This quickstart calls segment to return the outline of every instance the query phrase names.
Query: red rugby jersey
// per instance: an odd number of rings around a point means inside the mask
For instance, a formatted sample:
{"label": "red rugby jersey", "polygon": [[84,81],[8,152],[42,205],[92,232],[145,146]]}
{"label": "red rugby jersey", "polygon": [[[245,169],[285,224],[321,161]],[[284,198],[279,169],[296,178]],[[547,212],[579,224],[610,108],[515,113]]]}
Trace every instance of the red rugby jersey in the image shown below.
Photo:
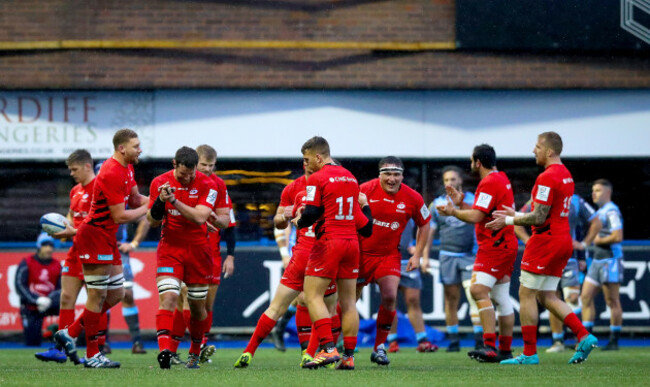
{"label": "red rugby jersey", "polygon": [[94,186],[96,177],[85,186],[80,183],[73,187],[70,192],[70,212],[72,216],[74,229],[79,227],[79,226],[89,214],[91,206]]}
{"label": "red rugby jersey", "polygon": [[326,238],[331,237],[342,239],[358,238],[355,218],[360,212],[358,201],[359,187],[357,180],[349,171],[342,167],[328,164],[307,179],[306,192],[304,204],[323,208],[324,212],[319,220],[323,222],[319,230]]}
{"label": "red rugby jersey", "polygon": [[431,220],[431,215],[421,195],[405,184],[401,184],[399,191],[393,195],[386,193],[382,188],[378,177],[361,185],[360,189],[367,197],[373,218],[373,232],[369,238],[361,238],[361,250],[362,254],[380,255],[385,256],[399,253],[399,245],[402,233],[408,221],[412,218],[419,228]]}
{"label": "red rugby jersey", "polygon": [[[149,208],[151,208],[159,195],[159,187],[165,183],[169,183],[170,187],[175,188],[174,194],[176,199],[191,207],[202,205],[213,209],[218,199],[219,194],[213,181],[202,173],[197,172],[195,178],[187,185],[183,185],[174,178],[174,170],[169,171],[156,177],[151,183]],[[161,234],[161,239],[169,242],[178,243],[203,243],[207,242],[207,227],[205,224],[199,225],[187,219],[170,203],[166,202]],[[222,193],[222,200],[225,201]]]}
{"label": "red rugby jersey", "polygon": [[136,185],[134,178],[134,170],[132,165],[123,166],[115,159],[111,157],[104,162],[97,177],[95,179],[92,202],[90,212],[84,222],[104,229],[114,236],[119,226],[113,220],[110,213],[109,206],[115,205],[121,203],[127,205],[132,188]]}
{"label": "red rugby jersey", "polygon": [[[306,195],[306,186],[307,178],[303,175],[286,186],[283,190],[281,196],[280,207],[286,207],[293,206],[294,213],[301,206]],[[311,249],[315,240],[314,225],[307,228],[297,229],[296,234],[296,242],[295,246],[302,249]]]}
{"label": "red rugby jersey", "polygon": [[[225,182],[214,173],[208,176],[217,187],[217,200],[213,209],[224,208],[229,208],[230,223],[227,228],[234,227],[236,224],[236,220],[234,216],[233,206],[230,200]],[[220,232],[210,232],[208,235],[216,258],[220,255]]]}
{"label": "red rugby jersey", "polygon": [[475,225],[477,241],[480,249],[500,249],[515,248],[512,246],[517,246],[517,242],[513,226],[507,226],[500,230],[494,231],[488,229],[484,226],[494,219],[491,214],[496,210],[504,210],[503,206],[514,207],[514,197],[511,184],[505,173],[496,171],[491,173],[481,180],[477,188],[475,195],[475,200],[472,208],[480,211],[486,214],[485,218],[480,222]]}
{"label": "red rugby jersey", "polygon": [[537,178],[532,191],[532,211],[537,204],[550,205],[551,209],[544,223],[539,226],[532,226],[532,230],[535,235],[549,231],[551,235],[555,236],[563,234],[570,234],[569,218],[571,199],[574,193],[574,183],[571,174],[564,164],[553,164],[548,167]]}

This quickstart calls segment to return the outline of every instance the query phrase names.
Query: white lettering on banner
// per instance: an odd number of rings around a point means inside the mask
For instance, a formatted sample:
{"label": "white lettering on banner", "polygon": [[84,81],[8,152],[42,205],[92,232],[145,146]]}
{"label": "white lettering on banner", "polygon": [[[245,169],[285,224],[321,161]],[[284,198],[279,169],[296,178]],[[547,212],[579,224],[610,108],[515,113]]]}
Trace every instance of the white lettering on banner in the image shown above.
{"label": "white lettering on banner", "polygon": [[15,324],[16,324],[20,315],[18,312],[3,312],[1,313],[0,314],[0,327],[7,326],[11,326]]}

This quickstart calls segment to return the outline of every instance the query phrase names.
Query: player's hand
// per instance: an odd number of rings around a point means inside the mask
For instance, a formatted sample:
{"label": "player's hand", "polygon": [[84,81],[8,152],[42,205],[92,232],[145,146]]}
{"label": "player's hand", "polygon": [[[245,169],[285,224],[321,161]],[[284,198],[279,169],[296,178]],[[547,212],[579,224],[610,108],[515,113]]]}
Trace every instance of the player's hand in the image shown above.
{"label": "player's hand", "polygon": [[50,234],[53,237],[57,239],[67,239],[72,237],[76,234],[77,230],[73,228],[70,224],[67,219],[64,222],[65,226],[66,226],[65,230],[56,233]]}
{"label": "player's hand", "polygon": [[367,195],[362,192],[359,193],[358,201],[361,208],[362,208],[369,203],[368,202]]}
{"label": "player's hand", "polygon": [[215,224],[217,220],[217,216],[215,212],[213,211],[212,210],[206,222],[207,227],[209,232],[219,232],[219,229],[213,224]]}
{"label": "player's hand", "polygon": [[576,250],[580,251],[584,251],[585,247],[582,243],[582,242],[575,240],[572,241],[573,247],[573,249]]}
{"label": "player's hand", "polygon": [[454,205],[459,206],[460,206],[464,198],[464,194],[456,189],[456,188],[450,185],[446,185],[445,188],[448,198],[448,200],[451,200]]}
{"label": "player's hand", "polygon": [[121,253],[126,254],[127,254],[133,251],[134,250],[132,245],[129,243],[120,243],[118,247],[118,249]]}
{"label": "player's hand", "polygon": [[42,296],[37,298],[36,303],[38,311],[42,313],[49,309],[51,305],[52,301],[49,297],[44,297]]}
{"label": "player's hand", "polygon": [[439,214],[443,215],[444,216],[454,216],[454,213],[456,209],[450,197],[451,196],[447,196],[447,201],[446,205],[442,206],[437,206],[436,208]]}
{"label": "player's hand", "polygon": [[421,272],[426,273],[429,267],[429,258],[427,257],[422,257],[422,262],[421,260],[420,268]]}
{"label": "player's hand", "polygon": [[420,257],[418,256],[412,256],[409,260],[407,264],[407,269],[406,267],[407,272],[409,272],[418,269],[420,266]]}
{"label": "player's hand", "polygon": [[581,272],[585,272],[587,268],[587,265],[585,260],[578,260],[579,271]]}
{"label": "player's hand", "polygon": [[292,219],[293,215],[293,205],[292,205],[284,208],[284,210],[283,215],[286,220],[289,221]]}
{"label": "player's hand", "polygon": [[506,216],[514,216],[516,211],[512,208],[502,204],[503,210],[499,210],[493,211],[492,216],[494,219],[493,221],[489,222],[485,225],[486,228],[492,230],[500,230],[506,226],[505,221]]}
{"label": "player's hand", "polygon": [[231,277],[233,274],[235,269],[234,260],[234,256],[230,255],[228,255],[222,264],[222,271],[224,274],[224,279]]}

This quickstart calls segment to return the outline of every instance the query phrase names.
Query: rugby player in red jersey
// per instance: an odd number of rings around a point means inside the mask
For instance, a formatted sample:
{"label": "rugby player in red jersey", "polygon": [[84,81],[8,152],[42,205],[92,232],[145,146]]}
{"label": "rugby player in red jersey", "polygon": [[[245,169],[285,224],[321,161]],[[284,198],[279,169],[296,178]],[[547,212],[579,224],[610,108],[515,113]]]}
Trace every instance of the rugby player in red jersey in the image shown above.
{"label": "rugby player in red jersey", "polygon": [[504,206],[493,213],[494,220],[486,225],[487,229],[497,232],[510,225],[532,226],[532,235],[527,243],[522,260],[519,295],[520,303],[520,317],[524,342],[524,351],[522,355],[501,362],[501,364],[539,364],[536,345],[536,340],[538,317],[538,301],[570,328],[579,340],[575,353],[570,360],[570,364],[584,362],[597,343],[597,339],[589,333],[569,306],[557,296],[556,291],[563,271],[573,252],[573,242],[570,231],[569,220],[571,198],[574,192],[574,183],[571,174],[561,161],[560,155],[563,147],[561,136],[554,132],[545,132],[539,135],[533,151],[537,165],[546,168],[537,178],[532,191],[532,212],[527,214],[515,213],[512,206]]}
{"label": "rugby player in red jersey", "polygon": [[[74,340],[84,327],[86,334],[87,345],[85,366],[91,368],[118,368],[120,363],[110,361],[99,352],[98,343],[98,333],[101,315],[122,300],[124,293],[121,257],[117,247],[116,232],[119,224],[135,221],[146,213],[148,198],[140,194],[134,179],[133,165],[138,163],[138,158],[141,153],[140,142],[136,132],[130,129],[119,129],[113,137],[114,153],[102,166],[100,174],[95,180],[90,212],[77,230],[71,254],[76,255],[82,262],[88,297],[85,310],[69,327],[58,331],[54,336],[57,343],[64,347],[67,355],[74,361],[78,361]],[[126,209],[127,203],[131,209]]]}
{"label": "rugby player in red jersey", "polygon": [[366,195],[373,217],[373,233],[369,238],[361,238],[359,272],[357,282],[357,299],[360,298],[363,287],[372,282],[376,282],[380,290],[381,302],[377,316],[377,332],[373,351],[371,355],[371,362],[381,365],[388,365],[390,362],[386,354],[384,343],[390,331],[396,312],[395,306],[401,273],[401,256],[399,245],[403,230],[410,219],[414,219],[418,229],[415,250],[407,265],[407,271],[418,270],[429,232],[431,215],[421,195],[402,182],[404,169],[402,161],[398,157],[388,156],[379,161],[379,177],[361,185],[360,190]]}
{"label": "rugby player in red jersey", "polygon": [[173,162],[173,169],[155,178],[151,183],[149,209],[147,217],[152,227],[156,227],[162,224],[161,238],[157,251],[157,285],[159,293],[159,310],[156,316],[156,324],[159,348],[158,361],[161,369],[170,368],[172,356],[170,335],[173,328],[173,315],[179,300],[181,281],[186,283],[188,290],[187,296],[191,313],[189,327],[192,342],[186,368],[199,368],[199,356],[206,324],[212,324],[207,319],[205,302],[213,274],[212,251],[208,239],[206,222],[210,219],[215,227],[225,228],[229,222],[228,208],[219,209],[220,213],[214,216],[213,209],[219,198],[225,203],[224,194],[220,195],[211,179],[201,173],[195,173],[199,158],[196,151],[188,147],[182,147],[176,152]]}
{"label": "rugby player in red jersey", "polygon": [[[69,155],[66,161],[70,174],[77,184],[70,190],[70,206],[66,217],[70,223],[65,230],[51,235],[60,239],[74,238],[77,229],[90,211],[95,177],[92,158],[89,152],[83,149],[77,149]],[[61,289],[59,319],[59,327],[64,328],[73,323],[75,316],[75,304],[84,280],[82,266],[78,256],[70,253],[74,250],[71,248],[64,262],[61,274]],[[63,348],[53,348],[47,351],[35,354],[36,358],[45,361],[65,361],[65,353],[61,352]]]}
{"label": "rugby player in red jersey", "polygon": [[[514,207],[514,197],[511,184],[505,173],[497,170],[496,163],[496,153],[490,145],[483,144],[475,147],[471,157],[471,170],[480,174],[481,180],[475,193],[475,201],[471,206],[463,201],[463,194],[450,185],[446,186],[449,199],[447,205],[436,207],[439,213],[446,216],[453,216],[467,223],[475,224],[478,247],[471,280],[470,292],[477,305],[483,330],[484,348],[471,351],[467,354],[472,358],[482,362],[498,362],[512,357],[511,348],[514,319],[514,311],[509,295],[510,279],[516,258],[518,246],[513,227],[506,227],[499,231],[488,230],[484,225],[493,220],[493,212],[507,206]],[[496,349],[496,317],[493,302],[495,303],[499,317],[499,350]]]}
{"label": "rugby player in red jersey", "polygon": [[[315,225],[316,241],[311,251],[305,272],[304,289],[305,298],[314,327],[318,335],[322,349],[306,367],[311,368],[327,365],[338,361],[340,357],[333,341],[330,315],[323,298],[331,280],[336,280],[341,311],[341,321],[345,352],[343,362],[339,365],[339,369],[354,369],[354,350],[356,346],[359,318],[356,309],[356,283],[359,261],[359,247],[358,234],[367,237],[372,234],[372,223],[368,222],[363,228],[357,230],[357,219],[360,212],[358,203],[360,191],[356,178],[344,168],[333,164],[328,143],[324,138],[315,136],[302,145],[303,162],[306,168],[314,172],[307,180],[304,210],[292,222],[300,229]],[[368,219],[372,218],[369,207],[362,209]]]}
{"label": "rugby player in red jersey", "polygon": [[[294,300],[298,297],[298,309],[296,315],[296,323],[303,356],[301,362],[301,367],[312,360],[312,354],[307,355],[307,345],[309,341],[312,325],[311,319],[302,295],[306,266],[313,246],[316,240],[316,235],[312,226],[298,230],[292,256],[277,288],[274,297],[269,306],[259,319],[254,333],[249,342],[244,352],[236,362],[234,367],[239,368],[247,367],[250,363],[259,344],[268,336],[280,317],[284,314]],[[290,221],[302,207],[306,194],[306,182],[311,173],[309,169],[305,168],[305,174],[285,187],[282,193],[280,204],[274,218],[275,228],[282,229],[287,227]],[[324,299],[330,315],[335,314],[336,300],[336,287],[332,280],[325,293]],[[357,227],[361,228],[367,224],[368,220],[362,213],[357,213]],[[364,198],[359,198],[361,207],[366,205]]]}

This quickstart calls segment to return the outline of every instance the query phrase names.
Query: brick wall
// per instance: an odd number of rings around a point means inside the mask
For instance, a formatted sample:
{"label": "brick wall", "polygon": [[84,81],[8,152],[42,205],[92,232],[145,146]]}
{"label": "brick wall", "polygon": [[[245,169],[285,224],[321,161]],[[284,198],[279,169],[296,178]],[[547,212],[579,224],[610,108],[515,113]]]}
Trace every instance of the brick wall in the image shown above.
{"label": "brick wall", "polygon": [[[488,52],[437,51],[406,53],[339,50],[208,49],[180,50],[84,50],[0,51],[0,88],[11,89],[264,88],[415,88],[420,89],[453,88],[637,88],[650,86],[650,58],[642,55],[498,53]],[[87,40],[145,40],[168,39],[361,41],[454,41],[454,0],[340,0],[336,1],[298,0],[189,1],[177,0],[120,1],[6,0],[0,3],[0,41]]]}

